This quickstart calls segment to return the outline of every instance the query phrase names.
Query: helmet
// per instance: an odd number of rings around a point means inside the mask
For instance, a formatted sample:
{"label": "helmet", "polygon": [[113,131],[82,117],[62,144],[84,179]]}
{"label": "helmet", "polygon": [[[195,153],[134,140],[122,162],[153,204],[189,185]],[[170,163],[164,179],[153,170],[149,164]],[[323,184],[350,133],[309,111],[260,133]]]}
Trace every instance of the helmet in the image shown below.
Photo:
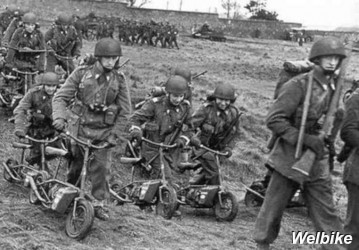
{"label": "helmet", "polygon": [[212,97],[217,98],[228,100],[234,102],[236,98],[235,95],[235,89],[230,85],[220,85],[216,87],[212,96]]}
{"label": "helmet", "polygon": [[191,79],[192,75],[190,70],[179,68],[175,68],[173,75],[176,75],[181,76],[186,80],[189,82],[191,81]]}
{"label": "helmet", "polygon": [[323,56],[336,55],[340,56],[342,59],[346,57],[346,54],[344,45],[338,38],[332,37],[326,37],[321,39],[314,43],[310,51],[309,58],[309,60],[313,62],[316,58]]}
{"label": "helmet", "polygon": [[37,16],[33,13],[31,12],[29,12],[25,14],[24,15],[22,19],[23,22],[26,23],[30,23],[35,24],[37,20]]}
{"label": "helmet", "polygon": [[13,12],[19,11],[19,8],[15,5],[9,5],[9,7],[8,5],[6,9],[10,12],[15,13]]}
{"label": "helmet", "polygon": [[122,56],[122,52],[121,45],[119,41],[112,38],[103,38],[96,43],[95,47],[94,56],[96,57],[100,57],[102,56],[107,57],[111,57]]}
{"label": "helmet", "polygon": [[40,74],[37,78],[37,83],[39,84],[52,86],[59,85],[60,83],[60,79],[58,75],[56,73],[52,72],[45,72],[47,73]]}
{"label": "helmet", "polygon": [[187,92],[188,88],[188,82],[181,76],[177,76],[175,75],[168,79],[167,83],[166,81],[165,89],[167,93],[180,94],[184,94]]}
{"label": "helmet", "polygon": [[57,18],[56,22],[61,25],[70,25],[72,22],[72,16],[70,15],[64,14],[60,14]]}

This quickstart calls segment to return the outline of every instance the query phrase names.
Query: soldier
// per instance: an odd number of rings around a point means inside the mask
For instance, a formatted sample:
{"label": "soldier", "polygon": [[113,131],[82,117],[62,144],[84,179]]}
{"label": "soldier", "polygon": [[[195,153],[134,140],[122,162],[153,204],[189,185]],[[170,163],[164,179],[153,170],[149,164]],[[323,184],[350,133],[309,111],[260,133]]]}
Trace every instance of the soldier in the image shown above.
{"label": "soldier", "polygon": [[3,33],[4,33],[11,22],[14,16],[19,12],[19,8],[15,5],[9,5],[4,12],[0,13],[0,41],[2,42]]}
{"label": "soldier", "polygon": [[47,71],[54,72],[57,64],[61,66],[66,72],[70,73],[74,70],[74,66],[73,57],[79,57],[80,55],[81,42],[75,28],[72,24],[72,16],[65,14],[60,14],[57,18],[55,25],[48,30],[45,34],[45,42],[49,45],[53,52],[48,53],[47,60]]}
{"label": "soldier", "polygon": [[169,44],[170,42],[170,47],[173,48],[173,44],[175,45],[178,50],[179,48],[177,41],[178,31],[178,29],[174,26],[176,25],[172,25],[170,31],[170,37]]}
{"label": "soldier", "polygon": [[[122,50],[119,41],[109,38],[104,38],[96,43],[94,55],[98,60],[92,65],[82,66],[77,68],[66,80],[64,84],[54,97],[53,104],[53,111],[54,127],[58,130],[64,130],[67,121],[69,133],[81,139],[90,140],[97,143],[106,142],[114,145],[118,136],[122,129],[129,113],[129,97],[128,99],[124,75],[117,71]],[[109,198],[109,174],[111,150],[106,149],[96,151],[88,169],[92,184],[92,194],[97,200],[94,204],[96,217],[102,220],[107,220],[109,216],[104,208],[104,203],[105,199]],[[68,182],[75,184],[80,174],[83,163],[83,153],[76,144],[73,147],[74,158],[70,165],[68,176]],[[65,113],[67,109],[70,113]]]}
{"label": "soldier", "polygon": [[[346,108],[346,113],[341,131],[341,137],[345,144],[349,153],[348,160],[345,156],[343,160],[346,160],[343,176],[343,183],[345,184],[348,194],[347,211],[344,229],[345,234],[350,234],[353,238],[351,244],[346,248],[349,250],[359,249],[359,227],[358,229],[359,221],[359,171],[358,167],[359,159],[359,154],[358,150],[359,144],[359,129],[358,125],[359,120],[359,116],[358,112],[359,108],[359,90],[356,88],[351,96],[347,99],[345,104]],[[337,158],[339,162],[339,156]]]}
{"label": "soldier", "polygon": [[[316,65],[309,73],[305,73],[293,78],[281,87],[278,97],[273,104],[266,119],[267,126],[278,137],[272,149],[267,164],[274,169],[266,192],[265,199],[257,218],[255,226],[254,239],[258,245],[258,249],[269,249],[269,245],[277,238],[280,228],[280,224],[284,209],[300,185],[294,180],[295,170],[291,168],[296,161],[295,154],[303,110],[303,102],[308,90],[308,85],[311,80],[313,84],[311,95],[307,117],[304,137],[303,148],[312,150],[316,155],[316,159],[308,181],[304,182],[302,194],[316,231],[324,232],[329,235],[333,232],[342,232],[342,226],[333,201],[332,184],[328,161],[328,151],[323,140],[318,136],[324,116],[328,110],[335,89],[334,72],[340,68],[341,62],[346,56],[343,43],[336,38],[326,37],[313,44],[308,59]],[[327,244],[321,246],[325,249],[342,249],[341,245]]]}
{"label": "soldier", "polygon": [[192,88],[193,90],[192,83],[192,74],[190,70],[182,68],[176,67],[173,72],[173,75],[178,75],[183,77],[187,81],[188,85],[187,90],[188,88],[186,95],[185,94],[185,99],[187,99],[192,105]]}
{"label": "soldier", "polygon": [[[44,72],[45,52],[45,44],[43,35],[36,24],[37,18],[34,13],[29,12],[24,15],[22,19],[25,27],[21,27],[16,30],[13,35],[9,45],[9,49],[5,59],[7,67],[12,68],[24,69],[32,71],[37,71]],[[31,50],[44,50],[41,52],[36,52],[32,53]],[[25,51],[19,51],[20,49]]]}
{"label": "soldier", "polygon": [[[131,126],[130,130],[130,136],[132,140],[136,139],[139,144],[143,136],[150,140],[160,143],[168,144],[172,144],[176,143],[180,147],[184,146],[187,138],[178,136],[183,129],[184,131],[186,126],[184,126],[191,111],[189,102],[184,99],[187,88],[187,81],[182,77],[178,76],[174,76],[169,78],[165,86],[167,94],[160,97],[156,97],[148,101],[138,110],[131,116],[130,121]],[[161,177],[160,166],[160,160],[158,156],[158,147],[144,143],[142,145],[142,156],[148,161],[157,155],[157,156],[150,164],[152,168],[149,175],[150,179],[157,179]],[[172,171],[175,167],[172,156],[175,150],[174,148],[165,152],[165,175],[168,180],[172,182]],[[144,132],[141,127],[144,123]]]}
{"label": "soldier", "polygon": [[[202,144],[214,150],[225,152],[227,152],[227,159],[231,156],[239,131],[239,120],[240,114],[237,108],[233,104],[235,101],[235,89],[230,85],[225,85],[221,86],[217,86],[212,96],[209,97],[207,102],[200,106],[194,113],[189,120],[189,124],[192,130],[199,130],[200,134],[191,137],[191,144],[197,148]],[[196,185],[204,184],[215,185],[219,185],[219,171],[214,154],[201,149],[194,151],[194,157],[198,159],[201,163],[201,168],[195,171],[195,175],[191,178],[190,183]]]}
{"label": "soldier", "polygon": [[4,33],[3,37],[1,41],[2,46],[3,46],[7,47],[10,42],[13,35],[17,28],[18,29],[22,24],[23,26],[22,16],[29,11],[25,10],[26,9],[19,9],[18,11],[14,12],[14,16],[10,23],[6,29]]}
{"label": "soldier", "polygon": [[[37,77],[37,84],[41,86],[32,87],[26,94],[14,111],[15,119],[15,135],[20,138],[24,138],[26,134],[37,139],[44,139],[54,137],[56,131],[52,125],[52,100],[57,88],[60,83],[59,78],[54,72],[47,72]],[[29,155],[26,160],[31,165],[38,164],[36,165],[41,166],[41,152],[39,143],[32,142],[34,147],[31,150]]]}

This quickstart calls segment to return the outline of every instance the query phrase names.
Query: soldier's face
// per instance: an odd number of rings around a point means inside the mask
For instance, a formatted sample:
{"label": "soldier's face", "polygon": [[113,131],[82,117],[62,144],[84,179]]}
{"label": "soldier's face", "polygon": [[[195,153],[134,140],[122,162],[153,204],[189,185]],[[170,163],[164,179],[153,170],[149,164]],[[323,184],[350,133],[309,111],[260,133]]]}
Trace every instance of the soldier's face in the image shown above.
{"label": "soldier's face", "polygon": [[220,110],[224,110],[227,109],[230,104],[230,100],[223,99],[219,98],[216,98],[216,102],[217,106]]}
{"label": "soldier's face", "polygon": [[334,72],[338,66],[340,61],[340,57],[336,55],[330,55],[328,56],[323,56],[319,58],[319,64],[323,69],[326,72]]}
{"label": "soldier's face", "polygon": [[118,55],[117,57],[101,57],[100,62],[103,67],[107,69],[112,70],[116,64],[119,59]]}
{"label": "soldier's face", "polygon": [[169,99],[172,105],[173,104],[174,106],[178,106],[184,99],[184,94],[175,94],[171,93],[170,95],[169,93]]}
{"label": "soldier's face", "polygon": [[24,26],[25,26],[25,30],[30,33],[32,33],[35,29],[36,25],[31,23],[25,23]]}
{"label": "soldier's face", "polygon": [[45,92],[49,95],[54,95],[57,89],[57,88],[56,84],[55,86],[49,85],[45,85],[44,88]]}

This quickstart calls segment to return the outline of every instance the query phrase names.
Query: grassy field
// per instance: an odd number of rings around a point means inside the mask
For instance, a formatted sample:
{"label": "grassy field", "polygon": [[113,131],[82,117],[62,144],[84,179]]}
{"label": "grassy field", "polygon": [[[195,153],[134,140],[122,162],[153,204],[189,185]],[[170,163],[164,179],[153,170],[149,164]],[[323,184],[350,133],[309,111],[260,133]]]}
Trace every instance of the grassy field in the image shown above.
{"label": "grassy field", "polygon": [[[182,219],[166,220],[152,213],[146,214],[133,205],[110,206],[112,219],[108,222],[96,220],[88,237],[81,241],[76,241],[67,237],[64,232],[65,216],[28,204],[28,190],[9,183],[0,178],[0,249],[60,249],[106,249],[229,249],[256,249],[251,237],[258,208],[246,208],[242,201],[245,191],[242,182],[248,185],[254,180],[263,176],[265,172],[264,163],[267,156],[266,141],[270,134],[264,123],[264,119],[272,100],[275,84],[284,60],[303,59],[307,57],[311,44],[300,47],[295,43],[271,40],[234,39],[230,42],[222,43],[180,37],[180,50],[155,48],[146,46],[123,46],[123,61],[129,57],[130,61],[123,69],[133,97],[141,97],[152,87],[167,79],[173,67],[186,67],[196,74],[207,69],[208,73],[194,81],[194,108],[198,107],[201,98],[221,83],[228,83],[235,86],[238,96],[235,104],[244,114],[241,119],[241,135],[237,142],[233,155],[223,166],[225,184],[240,200],[240,210],[236,219],[231,223],[216,222],[211,211],[181,207]],[[291,233],[298,230],[312,232],[313,230],[304,208],[287,209],[284,215],[280,235],[272,249],[315,249],[310,246],[291,245]],[[1,127],[0,158],[2,162],[12,156],[18,156],[19,152],[11,148],[13,125],[6,122],[6,117],[2,114],[0,118]],[[336,164],[335,169],[337,174],[333,177],[336,203],[342,219],[345,215],[346,193],[340,178],[342,167]],[[358,75],[358,62],[357,55],[353,54],[347,76],[349,82]],[[116,163],[113,171],[121,178],[125,179],[129,171],[126,167]],[[85,42],[81,54],[93,52],[95,42]],[[342,144],[338,141],[337,148]]]}

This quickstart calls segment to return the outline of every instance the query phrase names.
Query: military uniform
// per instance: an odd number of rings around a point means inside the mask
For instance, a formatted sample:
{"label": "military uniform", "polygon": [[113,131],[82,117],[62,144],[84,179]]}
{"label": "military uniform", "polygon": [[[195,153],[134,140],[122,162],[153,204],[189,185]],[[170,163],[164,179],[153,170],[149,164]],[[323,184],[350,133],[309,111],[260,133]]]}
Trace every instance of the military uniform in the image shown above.
{"label": "military uniform", "polygon": [[[29,90],[20,102],[18,106],[14,109],[15,121],[15,131],[22,131],[32,137],[37,139],[41,139],[52,138],[55,134],[55,130],[52,125],[52,100],[53,96],[46,93],[43,86],[38,86]],[[28,163],[32,165],[35,164],[41,165],[41,152],[39,143],[32,142],[34,146],[31,150],[28,158],[27,159]]]}
{"label": "military uniform", "polygon": [[[58,64],[62,66],[64,70],[71,73],[74,69],[74,64],[73,59],[60,58],[63,57],[71,57],[80,56],[81,40],[74,26],[72,25],[68,26],[68,29],[64,30],[60,25],[55,25],[48,30],[45,34],[45,42],[55,51],[49,53],[47,57],[47,71],[55,72],[55,66]],[[55,56],[58,55],[58,57]]]}
{"label": "military uniform", "polygon": [[8,46],[15,31],[18,29],[21,22],[21,19],[18,17],[14,17],[6,29],[4,33],[3,37],[1,41],[2,46]]}
{"label": "military uniform", "polygon": [[[167,144],[173,144],[177,138],[173,138],[175,131],[185,129],[185,126],[181,128],[178,128],[178,121],[184,120],[184,124],[186,124],[187,118],[190,114],[191,110],[189,102],[185,100],[177,106],[171,104],[168,97],[166,95],[154,98],[146,102],[141,109],[136,111],[129,120],[131,125],[137,127],[144,125],[144,137],[155,142]],[[165,161],[165,175],[168,179],[172,178],[171,173],[171,169],[177,170],[173,154],[177,154],[176,149],[171,149],[167,151],[166,150],[164,155]],[[143,141],[142,146],[142,156],[148,161],[158,154],[158,147],[149,144]],[[158,156],[154,161],[151,162],[152,169],[150,175],[150,179],[156,179],[161,177],[160,168],[160,160]]]}
{"label": "military uniform", "polygon": [[14,67],[20,69],[25,69],[33,71],[44,71],[45,53],[46,52],[28,53],[20,52],[16,49],[27,47],[33,50],[45,50],[45,44],[43,35],[40,30],[36,29],[31,33],[27,32],[24,27],[19,27],[14,33],[11,40],[9,45],[9,49],[5,60],[9,67]]}
{"label": "military uniform", "polygon": [[[214,150],[222,151],[225,150],[232,150],[235,145],[235,140],[239,133],[239,112],[235,106],[231,105],[223,111],[218,108],[215,99],[204,104],[193,114],[189,120],[190,127],[194,130],[199,128],[201,132],[199,138],[202,144]],[[219,183],[218,167],[213,153],[201,149],[194,152],[194,156],[201,162],[202,171],[197,174],[190,182],[194,184],[200,184],[205,183],[213,185],[218,185]]]}
{"label": "military uniform", "polygon": [[352,148],[350,155],[346,162],[343,175],[343,181],[346,186],[348,193],[348,205],[347,212],[344,229],[345,233],[352,235],[353,239],[352,243],[346,248],[350,250],[359,249],[359,212],[358,214],[359,206],[359,170],[358,166],[359,162],[359,154],[358,150],[359,146],[359,92],[357,89],[346,103],[346,114],[343,125],[341,131],[341,137],[346,144]]}
{"label": "military uniform", "polygon": [[0,14],[0,40],[2,45],[3,45],[2,43],[3,33],[4,33],[11,22],[14,16],[14,13],[11,11],[7,10],[1,13]]}
{"label": "military uniform", "polygon": [[[111,135],[116,134],[118,135],[125,125],[126,117],[129,113],[129,103],[124,76],[113,70],[106,74],[98,61],[94,65],[81,67],[77,68],[69,77],[61,88],[56,94],[53,101],[53,119],[64,119],[68,121],[70,133],[82,139],[89,139],[95,143],[104,141]],[[109,158],[111,154],[109,149],[103,149],[94,151],[94,157],[91,161],[88,169],[92,182],[92,193],[97,200],[103,200],[109,197],[109,189],[108,184],[110,163]],[[75,153],[75,158],[71,164],[68,179],[72,183],[76,182],[81,170],[83,163],[83,153],[78,146],[74,145],[73,153]],[[66,112],[68,106],[69,113]]]}
{"label": "military uniform", "polygon": [[[328,80],[321,70],[319,66],[315,66],[313,70],[309,73],[302,74],[290,80],[281,87],[278,97],[272,106],[267,117],[266,122],[269,129],[275,134],[279,136],[270,154],[267,164],[274,169],[266,194],[265,199],[260,211],[255,225],[254,240],[259,244],[271,244],[277,237],[279,232],[281,219],[284,211],[289,201],[299,186],[293,179],[296,171],[291,168],[296,161],[295,156],[296,145],[298,138],[300,124],[303,111],[303,104],[306,93],[310,75],[313,74],[313,86],[307,120],[305,133],[311,135],[318,135],[324,116],[328,110],[332,95],[334,91],[335,87],[334,81]],[[342,228],[340,220],[336,212],[333,200],[332,186],[327,153],[322,159],[316,159],[310,175],[310,180],[304,183],[302,194],[308,209],[316,231],[324,231],[328,236],[332,232],[342,232]],[[329,245],[322,245],[326,249],[342,249],[337,245]]]}

